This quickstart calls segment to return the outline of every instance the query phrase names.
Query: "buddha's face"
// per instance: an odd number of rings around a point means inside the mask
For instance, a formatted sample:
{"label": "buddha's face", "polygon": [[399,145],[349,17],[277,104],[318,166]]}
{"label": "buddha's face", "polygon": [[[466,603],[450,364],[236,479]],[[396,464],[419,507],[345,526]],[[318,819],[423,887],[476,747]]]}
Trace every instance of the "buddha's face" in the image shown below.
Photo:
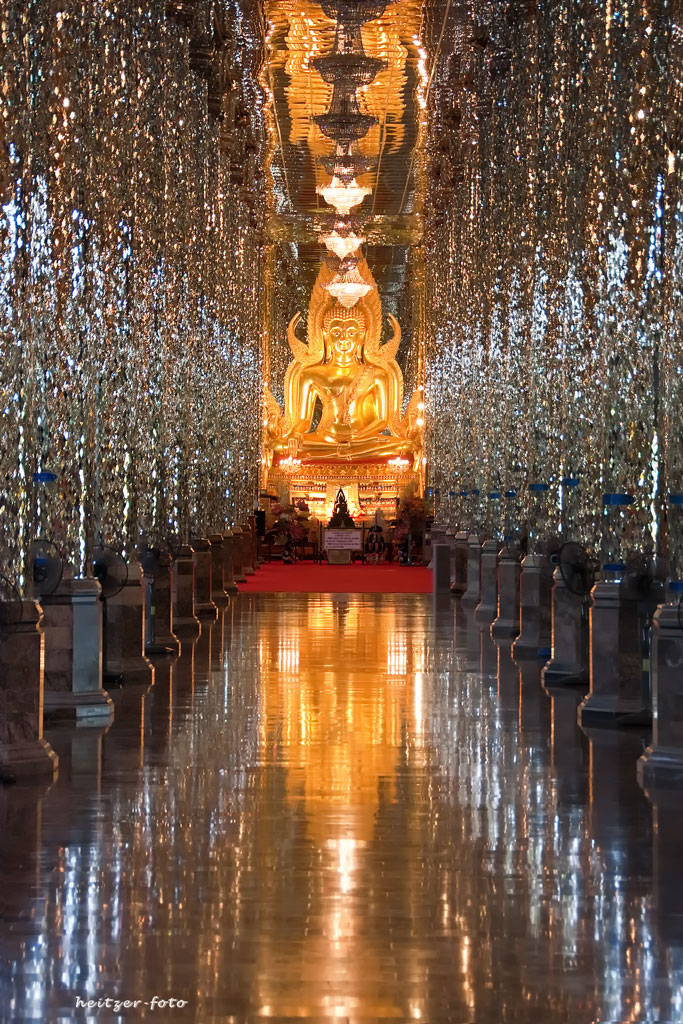
{"label": "buddha's face", "polygon": [[324,334],[325,341],[334,361],[345,364],[350,362],[363,341],[363,332],[361,324],[355,319],[342,320],[338,319],[331,319]]}

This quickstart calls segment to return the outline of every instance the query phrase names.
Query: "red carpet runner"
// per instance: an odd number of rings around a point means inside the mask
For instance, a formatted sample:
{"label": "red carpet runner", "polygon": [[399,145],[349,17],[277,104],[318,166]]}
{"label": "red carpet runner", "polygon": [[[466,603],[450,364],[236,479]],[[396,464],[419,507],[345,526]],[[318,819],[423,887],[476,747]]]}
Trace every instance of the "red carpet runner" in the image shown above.
{"label": "red carpet runner", "polygon": [[238,585],[240,592],[247,593],[393,593],[413,593],[424,594],[432,592],[432,572],[426,568],[389,565],[379,565],[375,566],[356,564],[345,566],[299,562],[292,565],[286,565],[280,562],[265,564],[244,582]]}

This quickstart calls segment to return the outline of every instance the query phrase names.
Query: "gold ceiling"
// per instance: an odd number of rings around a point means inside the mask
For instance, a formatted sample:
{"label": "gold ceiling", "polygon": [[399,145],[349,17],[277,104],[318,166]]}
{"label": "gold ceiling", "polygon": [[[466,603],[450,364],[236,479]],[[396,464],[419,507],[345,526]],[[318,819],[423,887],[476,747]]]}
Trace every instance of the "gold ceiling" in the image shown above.
{"label": "gold ceiling", "polygon": [[[333,142],[323,136],[311,117],[326,112],[333,92],[311,65],[312,60],[332,51],[336,23],[325,15],[319,4],[304,0],[266,0],[267,60],[263,83],[271,94],[270,117],[272,193],[272,214],[297,222],[328,210],[315,187],[330,180],[318,159],[333,153]],[[361,153],[375,158],[377,166],[357,180],[374,189],[361,211],[377,217],[389,240],[393,228],[401,229],[404,223],[393,219],[419,210],[419,187],[420,171],[418,155],[422,106],[427,85],[426,56],[420,43],[424,5],[417,0],[401,0],[388,6],[381,17],[366,24],[362,30],[365,52],[388,63],[371,84],[359,90],[360,109],[376,118],[378,122],[360,142]]]}

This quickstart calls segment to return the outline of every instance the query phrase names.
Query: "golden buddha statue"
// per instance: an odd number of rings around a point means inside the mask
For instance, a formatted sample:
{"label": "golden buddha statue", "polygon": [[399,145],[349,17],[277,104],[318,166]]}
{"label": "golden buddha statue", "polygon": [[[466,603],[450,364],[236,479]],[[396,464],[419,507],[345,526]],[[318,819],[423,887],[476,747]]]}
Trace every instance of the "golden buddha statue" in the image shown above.
{"label": "golden buddha statue", "polygon": [[[354,461],[375,461],[397,456],[409,458],[415,470],[422,450],[423,419],[420,409],[421,392],[416,392],[403,416],[403,377],[395,357],[401,338],[399,323],[389,315],[394,337],[380,345],[382,316],[380,299],[364,260],[358,268],[364,279],[373,285],[369,294],[350,308],[334,302],[324,286],[333,274],[324,264],[319,273],[309,307],[308,328],[309,344],[305,345],[296,335],[299,313],[289,322],[288,339],[294,358],[286,371],[284,416],[270,391],[266,391],[266,450],[273,453],[296,449],[296,455],[307,462]],[[317,425],[313,426],[317,407],[322,410]]]}

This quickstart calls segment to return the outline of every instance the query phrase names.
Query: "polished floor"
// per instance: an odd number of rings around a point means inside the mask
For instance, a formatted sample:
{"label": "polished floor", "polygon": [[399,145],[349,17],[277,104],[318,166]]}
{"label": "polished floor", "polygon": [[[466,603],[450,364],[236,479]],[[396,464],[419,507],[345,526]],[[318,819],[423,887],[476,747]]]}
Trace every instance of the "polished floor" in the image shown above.
{"label": "polished floor", "polygon": [[[153,688],[115,691],[116,719],[109,731],[61,728],[48,735],[62,758],[59,779],[50,787],[0,787],[0,1021],[77,1021],[309,1022],[475,1024],[683,1021],[683,871],[680,793],[654,806],[636,785],[635,762],[644,740],[637,732],[585,736],[575,724],[576,690],[544,692],[536,664],[520,669],[450,605],[436,610],[426,595],[242,595],[174,664],[160,667]],[[115,1010],[113,999],[139,1002]]]}

